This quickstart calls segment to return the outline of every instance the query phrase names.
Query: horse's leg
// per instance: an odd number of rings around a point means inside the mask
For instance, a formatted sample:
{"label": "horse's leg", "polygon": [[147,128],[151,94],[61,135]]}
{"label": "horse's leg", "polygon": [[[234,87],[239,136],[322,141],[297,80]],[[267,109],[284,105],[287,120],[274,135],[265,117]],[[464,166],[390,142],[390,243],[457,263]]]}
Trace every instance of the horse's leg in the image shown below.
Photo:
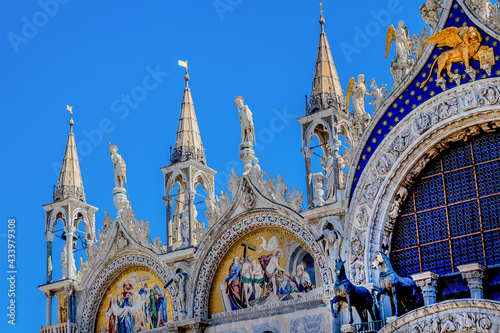
{"label": "horse's leg", "polygon": [[372,308],[370,307],[367,308],[369,315],[370,313],[371,319],[371,321],[375,321],[379,319],[374,315],[374,312]]}
{"label": "horse's leg", "polygon": [[363,309],[357,306],[355,306],[355,308],[360,318],[362,323],[363,323],[367,322],[367,318],[366,313]]}
{"label": "horse's leg", "polygon": [[352,308],[351,303],[350,296],[348,293],[346,297],[348,307],[349,315],[349,324],[352,324],[353,322]]}
{"label": "horse's leg", "polygon": [[334,297],[334,298],[330,300],[330,305],[331,311],[334,317],[337,318],[338,307],[337,306],[337,311],[334,310],[334,305],[336,302],[338,306],[338,301],[339,301],[337,296]]}
{"label": "horse's leg", "polygon": [[391,299],[393,314],[394,315],[397,317],[399,316],[398,305],[398,298],[397,296],[395,282],[393,286],[392,285],[392,290],[391,295],[392,293]]}

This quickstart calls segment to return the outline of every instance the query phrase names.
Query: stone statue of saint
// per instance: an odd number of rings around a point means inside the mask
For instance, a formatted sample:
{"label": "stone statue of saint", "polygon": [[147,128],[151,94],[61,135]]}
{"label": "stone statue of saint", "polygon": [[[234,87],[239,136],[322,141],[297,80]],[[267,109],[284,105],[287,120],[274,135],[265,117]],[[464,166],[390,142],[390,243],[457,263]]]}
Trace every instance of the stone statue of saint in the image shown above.
{"label": "stone statue of saint", "polygon": [[343,243],[343,238],[339,231],[332,229],[326,229],[322,231],[325,238],[325,249],[330,260],[333,264],[337,260],[341,260],[341,255],[340,255],[342,243]]}
{"label": "stone statue of saint", "polygon": [[181,231],[180,229],[183,244],[187,244],[189,240],[189,206],[185,204],[182,212],[181,215]]}
{"label": "stone statue of saint", "polygon": [[126,177],[126,165],[122,157],[122,156],[117,153],[118,149],[118,147],[114,145],[110,145],[109,149],[110,149],[112,161],[113,161],[115,178],[115,186],[118,188],[124,188],[124,184],[127,182]]}
{"label": "stone statue of saint", "polygon": [[333,152],[330,148],[328,151],[328,155],[324,155],[322,158],[322,165],[325,172],[325,184],[324,188],[325,192],[325,199],[328,200],[334,199],[335,195],[335,169],[334,167],[335,159],[333,155]]}
{"label": "stone statue of saint", "polygon": [[281,175],[277,175],[277,183],[275,186],[275,201],[286,206],[287,202],[286,196],[288,192],[288,190],[286,186],[286,182],[283,179]]}
{"label": "stone statue of saint", "polygon": [[171,278],[176,286],[178,291],[179,309],[180,307],[181,312],[186,312],[185,304],[186,299],[185,284],[187,276],[187,274],[182,272],[181,268],[177,269],[175,274],[171,276]]}
{"label": "stone statue of saint", "polygon": [[238,106],[238,110],[240,118],[241,132],[241,143],[248,143],[252,144],[255,139],[255,133],[253,121],[252,113],[247,105],[244,105],[244,101],[243,97],[239,96],[234,99],[234,103]]}
{"label": "stone statue of saint", "polygon": [[365,79],[363,74],[358,75],[358,81],[354,83],[353,88],[352,96],[353,104],[354,114],[364,114],[365,112],[365,97],[367,92]]}

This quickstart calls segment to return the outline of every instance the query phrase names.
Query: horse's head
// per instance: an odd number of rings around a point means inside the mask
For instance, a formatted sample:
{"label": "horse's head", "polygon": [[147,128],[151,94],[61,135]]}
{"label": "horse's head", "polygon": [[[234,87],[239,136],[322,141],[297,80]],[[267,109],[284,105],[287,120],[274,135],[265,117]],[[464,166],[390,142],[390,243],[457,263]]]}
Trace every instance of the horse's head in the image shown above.
{"label": "horse's head", "polygon": [[335,272],[337,276],[338,277],[343,276],[341,275],[345,274],[344,261],[336,259],[336,264],[335,262],[336,267]]}
{"label": "horse's head", "polygon": [[385,261],[383,255],[380,251],[377,251],[376,254],[374,261],[372,263],[372,269],[376,269],[378,266],[382,265]]}

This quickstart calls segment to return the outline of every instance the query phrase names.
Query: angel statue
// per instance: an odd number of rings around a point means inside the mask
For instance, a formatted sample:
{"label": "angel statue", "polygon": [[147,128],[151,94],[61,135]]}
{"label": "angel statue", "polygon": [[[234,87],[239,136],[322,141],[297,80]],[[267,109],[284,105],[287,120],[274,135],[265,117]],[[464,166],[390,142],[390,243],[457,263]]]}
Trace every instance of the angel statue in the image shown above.
{"label": "angel statue", "polygon": [[124,188],[124,184],[127,182],[126,177],[126,165],[122,157],[122,156],[117,153],[118,149],[118,147],[110,144],[109,148],[110,150],[112,161],[113,161],[115,177],[115,186],[118,188]]}
{"label": "angel statue", "polygon": [[372,89],[372,91],[368,92],[367,96],[372,97],[373,97],[373,101],[368,104],[375,106],[374,111],[374,112],[378,110],[388,95],[388,92],[386,88],[387,84],[383,84],[379,87],[378,88],[374,77],[371,80],[370,86]]}
{"label": "angel statue", "polygon": [[253,143],[255,139],[255,133],[253,121],[252,113],[247,105],[244,105],[244,100],[242,96],[237,96],[234,101],[237,106],[238,106],[238,110],[240,118],[241,132],[242,130],[241,137],[241,143]]}
{"label": "angel statue", "polygon": [[450,78],[454,75],[451,70],[452,64],[458,62],[464,62],[467,71],[471,71],[470,58],[479,59],[479,53],[488,51],[489,47],[480,48],[482,39],[480,32],[474,27],[462,26],[464,27],[450,27],[442,30],[434,34],[425,40],[426,43],[430,43],[437,44],[437,47],[450,47],[452,50],[447,50],[440,54],[433,63],[427,79],[419,87],[423,88],[430,78],[433,72],[434,64],[438,63],[437,79],[442,79],[442,70],[446,68],[448,75]]}
{"label": "angel statue", "polygon": [[411,39],[406,25],[404,25],[404,21],[400,20],[398,23],[398,27],[396,30],[392,24],[389,27],[386,34],[386,45],[385,58],[387,58],[393,41],[395,41],[396,53],[396,57],[399,59],[407,60],[409,56],[409,51],[410,47],[409,46]]}
{"label": "angel statue", "polygon": [[346,100],[346,112],[348,112],[349,102],[352,94],[352,98],[354,114],[356,115],[365,114],[365,98],[367,91],[366,86],[366,82],[363,74],[359,74],[357,83],[352,76],[350,80],[348,86]]}

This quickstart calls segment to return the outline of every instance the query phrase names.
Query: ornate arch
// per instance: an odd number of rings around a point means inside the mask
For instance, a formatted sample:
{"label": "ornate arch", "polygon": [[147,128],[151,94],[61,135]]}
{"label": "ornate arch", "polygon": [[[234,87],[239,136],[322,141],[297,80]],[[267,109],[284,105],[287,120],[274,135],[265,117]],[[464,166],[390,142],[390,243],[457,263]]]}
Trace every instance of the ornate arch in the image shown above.
{"label": "ornate arch", "polygon": [[61,219],[63,223],[63,225],[66,225],[68,220],[66,211],[61,207],[55,207],[50,214],[49,218],[48,219],[48,224],[46,230],[52,232],[54,232],[54,227],[58,218],[58,215],[61,214],[60,220]]}
{"label": "ornate arch", "polygon": [[267,227],[276,227],[284,229],[294,234],[301,239],[308,248],[318,267],[325,292],[329,292],[333,285],[333,281],[328,268],[327,259],[320,244],[315,239],[314,235],[300,222],[279,214],[275,211],[266,211],[256,211],[250,212],[242,217],[238,217],[226,225],[225,230],[210,238],[213,239],[212,244],[206,244],[205,248],[209,249],[200,257],[203,258],[198,265],[195,270],[198,274],[194,280],[194,292],[191,301],[193,312],[193,317],[204,318],[208,317],[208,311],[209,295],[206,291],[211,287],[215,273],[222,259],[226,253],[236,241],[250,232],[257,229]]}
{"label": "ornate arch", "polygon": [[78,218],[77,220],[78,214],[81,214],[83,218],[81,219],[83,220],[85,229],[87,234],[89,233],[94,236],[95,230],[94,231],[93,221],[89,215],[84,209],[80,208],[76,208],[72,213],[72,218],[71,220],[76,222],[76,225],[73,226],[78,229],[78,225],[80,220]]}
{"label": "ornate arch", "polygon": [[[323,126],[325,130],[329,137],[325,140],[324,144],[325,143],[332,139],[333,135],[331,127],[325,120],[320,118],[316,118],[307,128],[304,138],[303,147],[308,147],[313,135],[316,135],[315,131],[318,126],[319,125]],[[318,139],[321,144],[321,139],[318,135]]]}
{"label": "ornate arch", "polygon": [[[169,280],[171,274],[158,262],[152,258],[143,254],[137,253],[126,253],[116,257],[108,263],[94,279],[88,284],[89,288],[85,288],[85,293],[81,298],[82,302],[80,305],[82,309],[77,312],[82,314],[79,321],[81,332],[94,332],[94,327],[96,323],[97,312],[105,294],[108,288],[118,275],[128,268],[136,266],[140,266],[148,268],[158,275],[162,282],[166,284]],[[176,320],[176,305],[177,301],[174,297],[175,293],[171,284],[168,289],[171,298],[174,315],[174,320]]]}
{"label": "ornate arch", "polygon": [[[193,179],[192,189],[195,190],[197,185],[200,184],[204,187],[203,188],[207,194],[212,193],[213,191],[210,180],[207,177],[205,173],[201,170],[197,170],[192,179]],[[201,182],[198,181],[198,179],[201,179]]]}
{"label": "ornate arch", "polygon": [[350,233],[350,252],[351,272],[358,272],[363,269],[367,282],[373,282],[378,275],[369,269],[371,260],[384,241],[389,241],[402,199],[405,195],[405,189],[432,158],[436,156],[449,142],[463,139],[464,135],[469,135],[500,126],[500,79],[491,79],[466,84],[447,91],[424,103],[395,127],[380,145],[367,165],[360,179],[349,208],[348,217],[354,221]]}
{"label": "ornate arch", "polygon": [[[177,170],[172,173],[172,175],[167,179],[166,183],[165,192],[165,196],[169,196],[171,192],[174,188],[175,187],[175,183],[179,182],[180,186],[185,186],[185,190],[187,190],[188,186],[188,178],[186,174],[181,170]],[[178,179],[179,175],[182,178],[180,179],[184,184],[180,183]]]}

